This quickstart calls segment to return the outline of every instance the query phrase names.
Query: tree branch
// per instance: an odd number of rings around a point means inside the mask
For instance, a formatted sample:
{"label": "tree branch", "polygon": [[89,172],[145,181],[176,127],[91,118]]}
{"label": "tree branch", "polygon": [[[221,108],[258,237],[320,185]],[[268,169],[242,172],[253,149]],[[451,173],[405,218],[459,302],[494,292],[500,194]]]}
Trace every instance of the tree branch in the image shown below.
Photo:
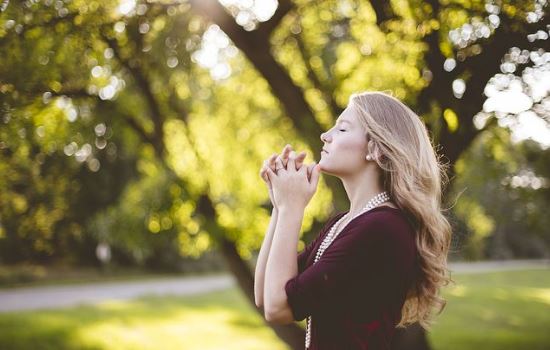
{"label": "tree branch", "polygon": [[313,149],[320,149],[322,144],[318,136],[322,133],[323,129],[316,120],[313,112],[305,99],[303,90],[293,82],[288,73],[275,59],[272,54],[268,35],[266,31],[254,31],[248,32],[238,25],[217,0],[190,0],[190,4],[196,13],[217,24],[224,31],[270,85],[273,93],[282,104],[288,116]]}
{"label": "tree branch", "polygon": [[159,156],[164,155],[164,134],[163,127],[165,119],[160,109],[160,107],[150,87],[149,81],[138,67],[134,66],[126,59],[121,54],[120,49],[116,40],[109,37],[103,33],[101,33],[103,39],[113,50],[114,55],[124,68],[129,71],[144,96],[150,111],[154,127],[154,134],[153,138],[155,146],[155,151],[160,152]]}
{"label": "tree branch", "polygon": [[[112,111],[114,104],[110,101],[106,101],[98,99],[98,96],[89,93],[84,89],[78,88],[80,89],[65,89],[57,92],[53,91],[49,91],[51,95],[56,97],[65,96],[71,98],[77,99],[86,98],[90,98],[96,100],[100,105],[104,105],[108,106]],[[157,147],[154,137],[148,132],[145,129],[134,117],[115,108],[117,114],[121,116],[125,121],[141,138],[143,142],[151,144],[153,147]],[[34,97],[42,95],[45,92],[39,91],[27,92],[28,96]]]}
{"label": "tree branch", "polygon": [[380,27],[385,22],[396,17],[391,6],[390,1],[378,0],[371,0],[370,2],[371,6],[375,12],[376,16],[376,24]]}
{"label": "tree branch", "polygon": [[342,108],[339,107],[333,97],[333,91],[323,84],[313,68],[310,61],[311,57],[300,34],[296,34],[294,37],[297,43],[299,51],[306,67],[309,80],[313,83],[314,87],[322,93],[323,98],[329,107],[333,116],[338,116],[342,112]]}

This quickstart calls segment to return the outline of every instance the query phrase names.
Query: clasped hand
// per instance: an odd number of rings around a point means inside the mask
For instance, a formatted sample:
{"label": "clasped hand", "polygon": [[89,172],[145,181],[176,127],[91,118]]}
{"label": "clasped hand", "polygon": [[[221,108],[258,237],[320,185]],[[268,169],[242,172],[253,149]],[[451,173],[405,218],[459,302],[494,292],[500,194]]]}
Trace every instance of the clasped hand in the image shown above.
{"label": "clasped hand", "polygon": [[274,207],[278,209],[284,208],[301,209],[305,208],[315,193],[317,188],[320,175],[320,166],[315,163],[307,165],[301,165],[305,157],[305,151],[297,155],[291,149],[291,145],[286,145],[281,155],[274,154],[268,160],[264,161],[260,174],[268,186],[271,201]]}

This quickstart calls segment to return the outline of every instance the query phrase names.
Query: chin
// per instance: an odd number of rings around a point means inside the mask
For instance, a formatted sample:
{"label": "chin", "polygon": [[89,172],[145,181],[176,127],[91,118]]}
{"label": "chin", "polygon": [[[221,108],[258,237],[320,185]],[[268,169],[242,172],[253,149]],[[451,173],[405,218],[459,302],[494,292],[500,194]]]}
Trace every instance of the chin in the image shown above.
{"label": "chin", "polygon": [[331,169],[326,166],[326,165],[321,162],[317,163],[320,165],[320,172],[323,173],[327,174],[331,174],[330,170]]}

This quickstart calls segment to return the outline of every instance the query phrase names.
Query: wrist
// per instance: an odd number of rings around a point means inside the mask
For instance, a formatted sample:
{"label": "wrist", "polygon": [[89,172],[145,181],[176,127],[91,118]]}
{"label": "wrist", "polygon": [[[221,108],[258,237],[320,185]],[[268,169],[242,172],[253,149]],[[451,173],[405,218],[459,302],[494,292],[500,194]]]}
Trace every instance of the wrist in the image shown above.
{"label": "wrist", "polygon": [[299,205],[293,204],[288,204],[286,205],[279,205],[277,209],[278,210],[278,214],[284,215],[289,214],[294,214],[298,213],[299,214],[303,214],[305,210],[305,207]]}

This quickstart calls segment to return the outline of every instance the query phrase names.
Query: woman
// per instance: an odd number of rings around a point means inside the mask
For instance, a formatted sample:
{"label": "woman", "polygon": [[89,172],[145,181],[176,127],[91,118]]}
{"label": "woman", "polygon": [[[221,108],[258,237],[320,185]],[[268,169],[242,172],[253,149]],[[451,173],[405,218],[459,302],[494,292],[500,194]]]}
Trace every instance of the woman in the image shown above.
{"label": "woman", "polygon": [[[446,170],[437,158],[425,127],[417,115],[397,99],[381,92],[363,92],[351,96],[348,105],[332,128],[320,136],[324,144],[319,164],[302,165],[306,153],[297,154],[287,146],[281,156],[273,155],[264,165],[260,173],[268,185],[273,206],[271,221],[258,258],[255,277],[256,305],[264,309],[266,321],[278,324],[286,324],[306,319],[306,349],[389,349],[396,329],[417,322],[427,330],[430,326],[433,307],[443,310],[446,301],[439,296],[439,289],[450,282],[447,265],[451,228],[441,209],[441,192]],[[297,256],[296,248],[305,208],[316,190],[320,171],[341,179],[350,202],[350,209],[330,218],[317,238]]]}

